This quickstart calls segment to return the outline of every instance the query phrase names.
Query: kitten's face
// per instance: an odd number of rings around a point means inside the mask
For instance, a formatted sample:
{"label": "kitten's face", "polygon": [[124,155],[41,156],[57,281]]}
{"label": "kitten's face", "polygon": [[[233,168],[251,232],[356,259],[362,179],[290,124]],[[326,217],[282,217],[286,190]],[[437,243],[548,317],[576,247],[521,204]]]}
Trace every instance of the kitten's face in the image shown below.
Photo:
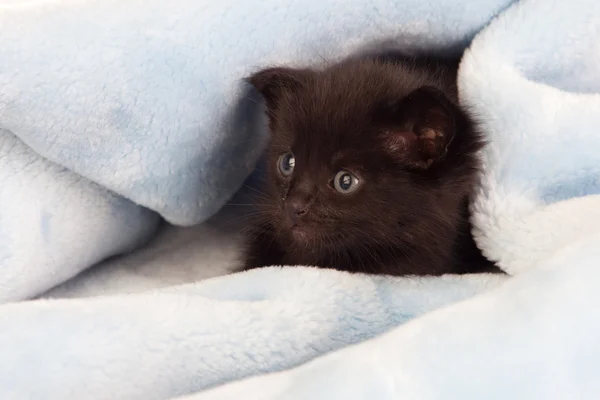
{"label": "kitten's face", "polygon": [[420,205],[414,192],[420,190],[412,185],[411,176],[397,166],[393,159],[383,150],[378,130],[369,124],[366,118],[353,118],[349,121],[346,115],[339,115],[336,111],[325,116],[332,124],[325,122],[319,111],[312,117],[303,112],[294,112],[278,119],[278,123],[273,126],[273,136],[268,149],[268,176],[265,190],[270,197],[272,218],[281,235],[284,239],[300,246],[310,246],[342,247],[360,237],[368,235],[374,240],[385,240],[385,235],[397,229],[397,223],[409,214],[417,213]]}
{"label": "kitten's face", "polygon": [[263,71],[252,78],[252,82],[266,98],[271,138],[267,152],[268,172],[264,189],[266,197],[262,211],[278,238],[298,253],[332,251],[359,246],[367,252],[373,243],[382,246],[391,245],[403,239],[410,244],[414,232],[407,228],[418,226],[418,220],[424,215],[439,214],[442,225],[444,218],[439,202],[445,198],[443,191],[448,189],[439,178],[447,147],[454,137],[454,121],[450,104],[434,90],[418,89],[422,79],[417,72],[404,83],[387,70],[370,71],[371,64],[359,64],[358,68],[326,73],[281,69]]}

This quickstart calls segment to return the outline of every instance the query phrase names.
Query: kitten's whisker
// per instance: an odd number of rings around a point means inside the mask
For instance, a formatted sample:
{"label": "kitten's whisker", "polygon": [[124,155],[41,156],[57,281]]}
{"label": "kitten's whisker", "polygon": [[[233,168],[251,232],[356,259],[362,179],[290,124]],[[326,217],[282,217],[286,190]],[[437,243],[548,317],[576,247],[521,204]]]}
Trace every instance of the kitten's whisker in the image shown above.
{"label": "kitten's whisker", "polygon": [[254,187],[247,184],[243,184],[244,187],[254,191],[255,192],[262,196],[264,196],[265,199],[268,199],[269,197],[267,194],[260,190]]}
{"label": "kitten's whisker", "polygon": [[224,220],[218,220],[216,224],[218,226],[229,226],[234,223],[239,223],[240,221],[244,222],[245,221],[251,222],[254,220],[258,220],[262,217],[269,214],[265,211],[260,211],[256,211],[251,213],[247,213],[233,217],[224,217]]}

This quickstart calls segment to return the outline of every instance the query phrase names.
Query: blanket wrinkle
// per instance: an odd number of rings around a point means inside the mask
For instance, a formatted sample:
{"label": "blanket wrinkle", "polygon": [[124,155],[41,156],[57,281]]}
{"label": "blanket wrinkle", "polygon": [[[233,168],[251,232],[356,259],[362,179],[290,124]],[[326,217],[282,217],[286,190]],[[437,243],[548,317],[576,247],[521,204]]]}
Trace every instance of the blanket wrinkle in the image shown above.
{"label": "blanket wrinkle", "polygon": [[[485,0],[480,2],[439,0],[301,1],[285,4],[272,0],[243,3],[181,0],[167,4],[159,0],[84,2],[77,0],[34,2],[16,8],[13,0],[0,0],[0,184],[0,304],[0,332],[0,399],[92,399],[339,399],[598,399],[600,358],[599,272],[600,170],[598,127],[600,123],[600,3],[593,0]],[[479,192],[471,205],[474,233],[480,248],[510,274],[396,278],[353,274],[301,266],[274,267],[223,276],[239,263],[241,243],[236,223],[244,220],[229,206],[212,216],[243,183],[257,161],[266,136],[260,104],[240,81],[253,70],[274,64],[297,65],[319,63],[324,53],[331,62],[376,44],[394,45],[408,49],[465,49],[458,77],[460,101],[475,114],[489,142],[482,155],[484,171]],[[78,273],[105,258],[138,247],[156,231],[160,215],[176,226],[166,225],[146,247]]]}
{"label": "blanket wrinkle", "polygon": [[479,192],[471,207],[476,239],[485,254],[513,276],[505,284],[481,294],[430,312],[371,340],[329,354],[291,370],[256,377],[184,397],[188,400],[260,399],[426,399],[596,399],[600,394],[600,385],[595,376],[600,368],[600,314],[592,305],[598,302],[600,244],[600,177],[597,127],[600,122],[599,70],[597,61],[600,56],[600,3],[584,0],[569,2],[542,0],[522,0],[505,11],[476,37],[462,59],[459,74],[460,101],[475,113],[490,143],[483,152],[484,171]]}
{"label": "blanket wrinkle", "polygon": [[0,203],[2,207],[0,214],[0,303],[23,300],[33,297],[73,277],[86,268],[108,257],[132,250],[147,242],[158,226],[159,219],[157,215],[134,204],[77,175],[42,158],[31,150],[9,131],[0,129]]}
{"label": "blanket wrinkle", "polygon": [[294,2],[283,7],[278,0],[257,1],[240,6],[237,1],[177,0],[168,4],[160,0],[146,0],[143,7],[136,1],[108,0],[83,4],[75,0],[36,3],[35,7],[17,8],[0,4],[0,60],[0,106],[1,124],[42,156],[158,213],[171,223],[188,226],[204,221],[216,212],[237,190],[254,167],[264,146],[263,122],[254,101],[242,101],[248,88],[240,80],[266,65],[284,63],[291,64],[321,62],[323,56],[332,61],[348,55],[371,43],[385,40],[407,47],[463,47],[486,22],[508,4],[510,0],[487,0],[482,4],[456,3],[452,5],[439,0],[439,7],[430,7],[416,0],[397,3],[386,0],[373,0],[364,4],[339,2]]}

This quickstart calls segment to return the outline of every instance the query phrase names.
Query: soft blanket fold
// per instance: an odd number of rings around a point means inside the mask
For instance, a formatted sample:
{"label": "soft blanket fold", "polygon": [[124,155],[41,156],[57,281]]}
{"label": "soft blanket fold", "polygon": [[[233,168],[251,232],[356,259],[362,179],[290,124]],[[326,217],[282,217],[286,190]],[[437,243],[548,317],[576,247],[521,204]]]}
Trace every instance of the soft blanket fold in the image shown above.
{"label": "soft blanket fold", "polygon": [[155,230],[158,223],[158,216],[65,169],[43,159],[8,131],[0,129],[0,259],[0,303],[33,297],[74,276],[85,268],[109,256],[131,250],[148,240]]}
{"label": "soft blanket fold", "polygon": [[0,307],[0,321],[5,321],[0,336],[2,359],[0,366],[0,399],[42,398],[47,399],[162,399],[199,390],[234,379],[260,373],[292,367],[328,351],[369,338],[409,319],[453,301],[460,300],[502,283],[502,276],[476,276],[465,279],[450,277],[442,279],[395,279],[355,276],[332,271],[309,268],[273,268],[209,280],[200,284],[175,287],[145,294],[13,304]]}
{"label": "soft blanket fold", "polygon": [[253,101],[239,102],[246,90],[240,79],[267,63],[303,63],[343,57],[361,47],[381,42],[400,44],[410,47],[464,47],[472,36],[510,0],[487,0],[482,3],[461,2],[452,4],[442,1],[426,4],[416,0],[401,2],[386,0],[362,1],[294,1],[283,4],[278,0],[254,1],[241,4],[235,0],[212,1],[177,0],[167,3],[161,0],[132,1],[114,0],[95,1],[71,0],[22,1],[0,0],[0,111],[2,126],[10,130],[41,155],[159,213],[172,223],[191,226],[211,215],[230,197],[253,168],[262,147],[263,135],[252,127],[253,116],[258,115]]}
{"label": "soft blanket fold", "polygon": [[[479,3],[435,1],[424,4],[421,0],[323,1],[306,0],[283,3],[278,0],[239,2],[235,0],[214,1],[204,0],[147,1],[119,0],[89,1],[81,0],[0,0],[0,127],[9,130],[38,155],[125,198],[154,211],[173,224],[187,226],[202,222],[214,214],[238,189],[254,167],[266,140],[260,104],[241,79],[262,67],[275,63],[320,63],[324,57],[333,60],[367,48],[400,44],[406,48],[462,49],[490,18],[509,4],[511,0],[488,0]],[[83,249],[95,245],[90,239],[84,247],[73,246],[69,256],[56,256],[55,263],[64,264],[67,271],[43,277],[48,281],[43,287],[28,279],[11,283],[12,300],[26,299],[103,259],[141,242],[140,234],[110,233],[115,242],[114,248],[103,248],[99,241],[95,259],[87,258]],[[7,256],[18,251],[36,253],[34,268],[45,269],[37,260],[46,256],[31,243],[18,249],[6,241],[0,245],[0,268],[15,276],[23,266]],[[51,231],[51,243],[76,241],[82,231],[60,220],[63,229]],[[131,203],[121,202],[127,206],[113,208],[117,214],[133,214],[120,220],[127,225],[135,213],[142,214],[147,225],[158,217],[131,208]],[[18,197],[28,189],[19,186],[6,196]],[[73,207],[79,201],[77,192],[68,192]],[[74,214],[92,213],[89,209],[72,208]],[[63,254],[62,247],[48,243],[56,254]],[[15,230],[14,225],[0,226],[0,230]],[[101,222],[110,227],[113,220],[107,218]],[[13,235],[28,236],[28,230]]]}
{"label": "soft blanket fold", "polygon": [[512,279],[499,288],[466,301],[435,311],[377,338],[326,356],[291,371],[254,378],[190,397],[184,400],[206,400],[243,399],[262,400],[280,399],[293,400],[309,399],[380,400],[403,399],[487,399],[494,400],[517,399],[570,399],[587,400],[597,399],[600,392],[598,334],[600,330],[600,313],[595,305],[600,301],[597,289],[598,280],[589,278],[598,275],[597,261],[600,256],[600,230],[596,229],[581,240],[571,243],[533,271]]}
{"label": "soft blanket fold", "polygon": [[[183,13],[163,3],[56,1],[0,9],[0,58],[9,60],[0,69],[0,101],[0,121],[38,153],[184,225],[206,217],[238,187],[261,146],[261,134],[249,129],[236,145],[213,140],[227,130],[221,123],[237,101],[246,102],[238,80],[253,69],[272,63],[309,62],[324,53],[334,59],[377,43],[456,48],[478,33],[462,60],[459,75],[460,100],[475,113],[490,143],[485,151],[483,184],[472,207],[476,238],[484,252],[512,276],[487,275],[414,279],[365,276],[302,267],[270,268],[147,292],[80,299],[44,300],[0,305],[0,399],[44,398],[49,399],[165,399],[183,396],[190,399],[536,399],[597,399],[600,395],[597,373],[600,369],[600,316],[594,307],[598,302],[600,244],[600,136],[600,3],[590,0],[519,0],[505,10],[510,1],[456,2],[324,1],[221,3],[179,1]],[[134,115],[149,115],[147,105],[171,103],[157,95],[172,83],[179,89],[195,80],[169,78],[145,87],[149,76],[128,71],[132,65],[146,65],[173,68],[168,60],[186,60],[175,67],[204,85],[200,95],[177,89],[169,93],[181,97],[178,117],[156,118],[138,130],[124,121],[124,132],[137,132],[131,143],[146,143],[129,153],[121,148],[130,140],[100,125],[81,121],[105,121],[106,103],[99,102],[98,113],[78,95],[98,90],[101,73],[70,92],[61,85],[63,104],[51,103],[49,93],[67,78],[45,71],[30,86],[25,79],[8,80],[20,60],[29,58],[47,36],[56,44],[64,33],[61,24],[84,33],[84,27],[95,26],[90,49],[107,49],[99,44],[115,42],[114,62],[121,67],[103,72],[120,77],[107,96]],[[127,262],[81,276],[48,296],[86,295],[86,287],[98,292],[114,287],[98,278],[121,280]],[[111,158],[83,160],[73,157],[73,149],[89,151],[85,137],[74,134],[83,125],[101,153],[117,147],[120,164],[111,165]],[[144,142],[174,120],[196,134],[167,136],[168,150]],[[72,74],[92,71],[85,50],[79,60],[68,45],[64,48]],[[166,162],[138,173],[125,155],[132,153],[148,166],[162,154]],[[191,193],[220,186],[205,209]],[[222,237],[216,243],[199,239],[198,246],[228,249],[227,264],[236,262]],[[215,166],[239,156],[240,167],[213,174]],[[130,187],[118,172],[117,165],[144,184]],[[190,192],[178,191],[188,178],[199,185]],[[106,19],[106,32],[90,17],[96,14]],[[49,12],[44,32],[32,28]],[[141,93],[147,93],[155,103],[131,100]],[[160,269],[177,268],[177,262],[164,261]],[[46,111],[43,121],[26,116]],[[117,86],[126,88],[129,95],[115,95]],[[200,154],[187,147],[199,140]],[[166,187],[151,177],[162,173]],[[25,62],[24,73],[39,70]],[[188,118],[188,105],[200,114]],[[247,377],[252,378],[214,388],[220,384]],[[129,44],[143,47],[127,54]],[[198,253],[198,264],[210,253]],[[40,134],[52,132],[47,143]]]}
{"label": "soft blanket fold", "polygon": [[291,399],[598,399],[600,386],[597,376],[600,369],[600,316],[595,305],[600,302],[597,288],[600,284],[600,194],[600,136],[596,133],[600,122],[600,3],[592,1],[560,1],[524,0],[510,8],[478,35],[462,60],[459,76],[460,100],[477,114],[490,143],[484,153],[485,170],[481,190],[472,208],[477,240],[486,254],[515,277],[498,289],[428,314],[371,341],[334,353],[291,371],[244,381],[185,399],[203,400],[230,399]]}

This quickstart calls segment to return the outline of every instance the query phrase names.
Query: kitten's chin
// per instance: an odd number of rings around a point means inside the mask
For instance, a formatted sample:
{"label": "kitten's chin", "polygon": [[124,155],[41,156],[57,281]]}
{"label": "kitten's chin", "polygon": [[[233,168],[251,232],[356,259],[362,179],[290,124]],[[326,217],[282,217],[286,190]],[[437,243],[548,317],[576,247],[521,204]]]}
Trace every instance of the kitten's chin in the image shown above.
{"label": "kitten's chin", "polygon": [[305,227],[299,226],[297,225],[290,228],[290,235],[292,239],[296,242],[305,243],[309,242],[312,236],[307,228]]}
{"label": "kitten's chin", "polygon": [[285,235],[284,235],[292,246],[300,248],[312,248],[317,243],[321,241],[323,232],[318,225],[311,221],[302,221],[301,223],[295,224],[291,223],[285,227]]}

